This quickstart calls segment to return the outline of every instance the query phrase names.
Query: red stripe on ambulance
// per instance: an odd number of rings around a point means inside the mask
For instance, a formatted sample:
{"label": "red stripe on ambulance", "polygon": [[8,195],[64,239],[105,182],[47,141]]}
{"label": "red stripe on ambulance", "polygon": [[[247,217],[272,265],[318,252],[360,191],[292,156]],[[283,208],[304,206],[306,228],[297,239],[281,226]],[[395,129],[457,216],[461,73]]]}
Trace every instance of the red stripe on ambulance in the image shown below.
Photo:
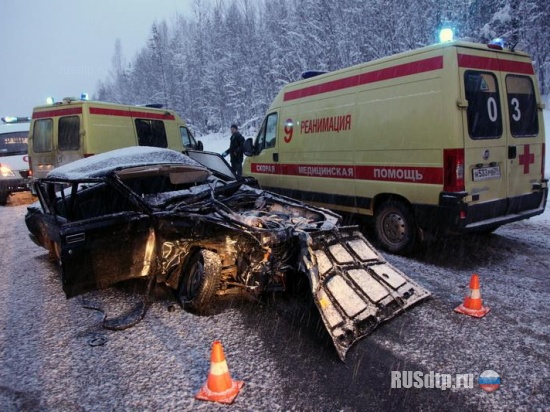
{"label": "red stripe on ambulance", "polygon": [[443,68],[443,55],[434,57],[377,70],[343,78],[300,89],[287,92],[284,95],[284,101],[288,101],[330,92],[358,86],[396,78],[438,70]]}
{"label": "red stripe on ambulance", "polygon": [[303,164],[284,164],[252,163],[251,166],[252,173],[266,174],[273,175],[279,174],[289,176],[302,176],[324,178],[333,178],[378,181],[388,181],[408,183],[415,183],[443,185],[443,168],[437,167],[414,167],[392,166],[365,166],[343,165]]}
{"label": "red stripe on ambulance", "polygon": [[43,111],[38,111],[33,113],[32,118],[35,119],[49,118],[50,117],[61,116],[78,115],[82,114],[82,107],[75,107],[71,108],[67,108],[55,109]]}
{"label": "red stripe on ambulance", "polygon": [[435,167],[416,167],[394,166],[385,166],[357,166],[356,169],[357,173],[356,178],[360,180],[387,181],[432,184],[443,185],[443,168]]}
{"label": "red stripe on ambulance", "polygon": [[165,113],[153,113],[141,111],[112,109],[96,107],[89,107],[90,114],[97,115],[115,116],[124,117],[134,117],[146,119],[169,120],[173,120],[176,118],[167,112]]}
{"label": "red stripe on ambulance", "polygon": [[533,64],[526,62],[522,62],[493,58],[462,54],[458,54],[458,63],[459,67],[484,70],[508,72],[521,74],[534,75]]}

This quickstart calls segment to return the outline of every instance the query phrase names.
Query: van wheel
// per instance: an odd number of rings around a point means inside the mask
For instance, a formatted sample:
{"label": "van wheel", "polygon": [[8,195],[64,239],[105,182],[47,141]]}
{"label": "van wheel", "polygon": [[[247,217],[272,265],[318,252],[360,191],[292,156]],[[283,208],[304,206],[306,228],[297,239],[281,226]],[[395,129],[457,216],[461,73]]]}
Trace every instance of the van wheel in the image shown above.
{"label": "van wheel", "polygon": [[403,202],[393,201],[389,201],[382,204],[376,212],[375,221],[375,232],[381,247],[387,251],[396,254],[407,254],[412,250],[416,242],[417,235],[413,215],[409,208]]}
{"label": "van wheel", "polygon": [[194,253],[191,257],[189,261],[185,266],[181,275],[178,289],[177,298],[186,309],[199,314],[207,314],[212,306],[212,301],[221,281],[221,261],[219,255],[211,251],[203,249]]}

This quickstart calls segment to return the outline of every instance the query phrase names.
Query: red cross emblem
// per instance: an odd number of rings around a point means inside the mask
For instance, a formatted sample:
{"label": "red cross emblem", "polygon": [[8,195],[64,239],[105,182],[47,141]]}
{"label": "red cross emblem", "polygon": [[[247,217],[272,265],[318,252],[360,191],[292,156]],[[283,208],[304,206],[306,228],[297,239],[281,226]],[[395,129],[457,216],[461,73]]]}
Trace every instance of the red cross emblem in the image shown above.
{"label": "red cross emblem", "polygon": [[535,155],[532,153],[530,153],[530,146],[531,145],[527,144],[525,145],[524,146],[524,153],[520,155],[519,156],[519,164],[524,166],[523,167],[523,173],[528,175],[529,171],[529,165],[535,162]]}

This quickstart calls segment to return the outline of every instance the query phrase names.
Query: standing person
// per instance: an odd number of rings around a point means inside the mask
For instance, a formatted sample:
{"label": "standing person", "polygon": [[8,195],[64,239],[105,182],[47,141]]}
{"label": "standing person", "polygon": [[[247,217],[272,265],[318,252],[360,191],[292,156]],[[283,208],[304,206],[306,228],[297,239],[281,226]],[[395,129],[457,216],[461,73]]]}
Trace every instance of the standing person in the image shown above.
{"label": "standing person", "polygon": [[242,168],[244,148],[244,142],[245,140],[238,130],[238,126],[232,123],[231,128],[230,147],[221,155],[224,157],[230,154],[230,162],[233,169],[237,177],[241,177],[242,173]]}

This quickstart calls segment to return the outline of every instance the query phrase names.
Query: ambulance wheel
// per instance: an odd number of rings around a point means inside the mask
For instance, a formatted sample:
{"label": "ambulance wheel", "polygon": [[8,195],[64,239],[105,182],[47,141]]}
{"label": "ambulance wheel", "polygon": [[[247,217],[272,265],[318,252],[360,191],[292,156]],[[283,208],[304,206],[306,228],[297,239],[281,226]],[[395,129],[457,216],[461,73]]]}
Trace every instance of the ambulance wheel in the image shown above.
{"label": "ambulance wheel", "polygon": [[412,212],[404,203],[397,201],[388,201],[380,205],[375,214],[375,232],[381,247],[387,251],[396,254],[407,254],[412,250],[416,242],[417,236],[417,231]]}
{"label": "ambulance wheel", "polygon": [[200,314],[208,314],[210,309],[213,305],[214,296],[220,284],[221,278],[221,261],[219,255],[214,252],[203,249],[194,253],[185,266],[180,278],[177,296],[184,308],[193,312]]}

